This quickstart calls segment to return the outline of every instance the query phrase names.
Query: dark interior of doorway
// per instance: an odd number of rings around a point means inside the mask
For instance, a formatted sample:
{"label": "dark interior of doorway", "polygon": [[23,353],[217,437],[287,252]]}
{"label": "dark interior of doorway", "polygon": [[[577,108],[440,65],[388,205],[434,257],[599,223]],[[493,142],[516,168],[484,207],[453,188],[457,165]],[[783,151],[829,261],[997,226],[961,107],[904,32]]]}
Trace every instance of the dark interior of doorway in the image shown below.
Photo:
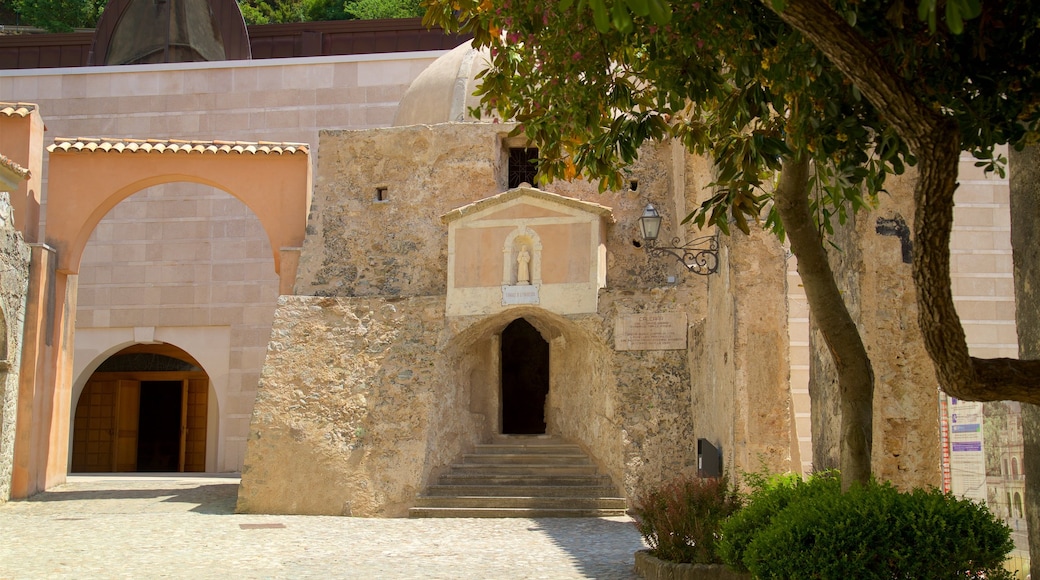
{"label": "dark interior of doorway", "polygon": [[503,434],[545,434],[546,427],[544,407],[549,388],[549,344],[531,324],[521,318],[509,324],[502,332],[501,345],[502,428]]}
{"label": "dark interior of doorway", "polygon": [[139,472],[177,472],[179,465],[180,434],[182,410],[182,381],[142,381],[140,393],[140,407],[137,458]]}

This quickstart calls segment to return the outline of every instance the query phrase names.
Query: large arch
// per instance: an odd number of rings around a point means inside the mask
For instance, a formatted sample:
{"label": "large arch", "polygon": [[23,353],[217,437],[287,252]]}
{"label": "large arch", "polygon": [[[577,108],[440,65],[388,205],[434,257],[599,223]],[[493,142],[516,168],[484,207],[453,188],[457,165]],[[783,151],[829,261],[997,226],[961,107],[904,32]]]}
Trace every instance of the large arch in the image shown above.
{"label": "large arch", "polygon": [[20,375],[21,392],[19,398],[20,418],[15,444],[11,497],[26,497],[64,482],[68,467],[68,445],[72,398],[74,329],[79,265],[90,234],[103,217],[119,202],[146,187],[178,181],[206,184],[224,191],[243,202],[258,218],[270,242],[281,294],[291,293],[304,237],[311,190],[311,163],[307,144],[287,143],[104,139],[86,138],[58,139],[47,148],[50,155],[45,245],[34,246],[26,317],[25,348]]}
{"label": "large arch", "polygon": [[221,189],[243,202],[260,220],[268,236],[274,256],[275,268],[282,278],[282,293],[289,293],[294,280],[299,248],[303,243],[311,192],[311,166],[307,144],[293,143],[264,143],[149,141],[106,139],[58,139],[46,149],[50,151],[46,243],[57,251],[58,271],[69,274],[78,274],[80,258],[90,234],[103,217],[122,200],[147,187],[181,181],[198,183]]}

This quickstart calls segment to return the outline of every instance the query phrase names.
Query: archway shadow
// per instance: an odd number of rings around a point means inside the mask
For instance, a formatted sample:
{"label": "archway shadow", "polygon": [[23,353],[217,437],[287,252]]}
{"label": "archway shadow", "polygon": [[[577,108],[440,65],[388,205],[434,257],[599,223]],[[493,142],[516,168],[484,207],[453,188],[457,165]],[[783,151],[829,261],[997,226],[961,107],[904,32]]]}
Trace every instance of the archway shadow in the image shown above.
{"label": "archway shadow", "polygon": [[570,556],[577,568],[588,578],[635,579],[640,577],[634,571],[634,552],[647,548],[634,524],[631,520],[619,518],[541,518],[531,520],[533,525],[528,530],[543,533]]}
{"label": "archway shadow", "polygon": [[[239,484],[238,478],[227,478],[227,483],[207,481],[192,482],[191,479],[178,476],[167,481],[130,477],[122,478],[107,474],[95,480],[85,478],[71,485],[67,484],[35,495],[23,501],[30,502],[96,502],[99,509],[110,501],[135,501],[131,509],[140,512],[167,512],[188,511],[201,514],[220,515],[229,515],[234,513]],[[178,507],[170,504],[186,504]],[[187,504],[195,504],[190,509]]]}

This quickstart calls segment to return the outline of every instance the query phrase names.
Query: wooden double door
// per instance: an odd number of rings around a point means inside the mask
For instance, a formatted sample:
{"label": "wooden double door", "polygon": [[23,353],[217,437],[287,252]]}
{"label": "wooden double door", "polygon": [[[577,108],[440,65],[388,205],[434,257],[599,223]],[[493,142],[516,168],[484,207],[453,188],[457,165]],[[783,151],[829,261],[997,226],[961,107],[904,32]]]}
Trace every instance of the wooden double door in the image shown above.
{"label": "wooden double door", "polygon": [[208,395],[208,378],[190,373],[106,373],[94,375],[87,383],[76,406],[72,453],[72,472],[205,472]]}

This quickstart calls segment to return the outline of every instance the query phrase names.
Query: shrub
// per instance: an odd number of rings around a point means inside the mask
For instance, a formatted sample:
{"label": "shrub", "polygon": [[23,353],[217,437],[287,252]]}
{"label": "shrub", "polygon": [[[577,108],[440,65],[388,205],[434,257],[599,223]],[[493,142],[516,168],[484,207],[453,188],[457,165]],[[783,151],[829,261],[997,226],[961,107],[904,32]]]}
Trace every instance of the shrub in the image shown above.
{"label": "shrub", "polygon": [[840,493],[840,480],[836,471],[828,471],[815,474],[804,482],[798,474],[777,475],[770,477],[761,473],[745,473],[744,477],[752,491],[748,498],[747,505],[727,521],[722,528],[723,536],[717,548],[720,558],[732,567],[742,571],[749,571],[743,562],[745,550],[759,532],[767,528],[775,517],[792,503],[819,495],[830,495]]}
{"label": "shrub", "polygon": [[842,494],[835,476],[817,477],[808,482],[767,486],[754,492],[748,506],[723,526],[724,540],[720,550],[729,564],[750,570],[757,578],[876,579],[1000,579],[1013,578],[1001,565],[1013,547],[1009,528],[981,505],[934,490],[901,493],[889,484],[869,483]]}
{"label": "shrub", "polygon": [[719,478],[680,478],[653,489],[638,499],[635,507],[636,525],[650,547],[653,555],[660,559],[675,562],[710,564],[723,562],[716,554],[716,546],[722,521],[738,510],[742,502],[740,496],[726,476]]}

